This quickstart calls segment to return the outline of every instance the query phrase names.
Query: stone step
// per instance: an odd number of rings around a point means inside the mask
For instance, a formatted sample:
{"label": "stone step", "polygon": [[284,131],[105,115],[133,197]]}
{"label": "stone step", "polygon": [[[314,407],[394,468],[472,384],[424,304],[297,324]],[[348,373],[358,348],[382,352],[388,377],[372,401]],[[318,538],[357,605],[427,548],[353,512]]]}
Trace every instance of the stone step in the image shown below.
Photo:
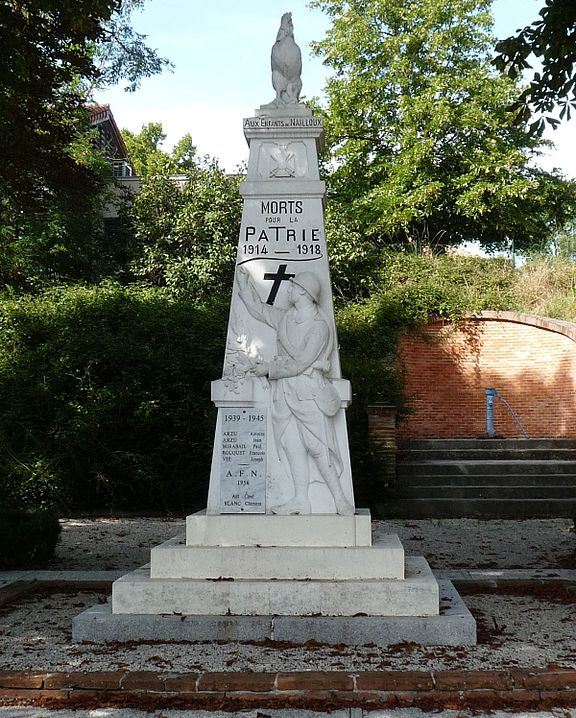
{"label": "stone step", "polygon": [[407,439],[398,441],[398,449],[403,450],[429,450],[440,449],[444,450],[475,449],[480,448],[488,450],[511,449],[548,449],[563,448],[576,450],[576,439],[543,438],[527,439],[473,439]]}
{"label": "stone step", "polygon": [[371,546],[371,518],[369,509],[358,508],[353,516],[346,516],[333,514],[287,515],[246,514],[207,514],[205,510],[186,516],[186,545],[191,546],[225,546],[230,547],[247,546],[264,547],[271,546],[332,547]]}
{"label": "stone step", "polygon": [[146,567],[130,573],[114,582],[112,589],[113,614],[163,614],[235,616],[258,615],[325,616],[354,616],[362,613],[371,616],[416,616],[439,615],[439,592],[437,583],[424,557],[407,557],[405,563],[405,580],[263,580],[151,579]]}
{"label": "stone step", "polygon": [[368,643],[383,646],[407,642],[423,645],[445,645],[456,646],[476,644],[476,627],[474,619],[450,581],[438,581],[440,600],[438,616],[367,616],[361,615],[340,617],[330,616],[268,616],[146,615],[112,614],[110,604],[98,604],[75,617],[72,626],[72,635],[75,642],[89,641],[94,643],[140,641],[287,641],[304,644],[311,639],[326,644],[364,645]]}
{"label": "stone step", "polygon": [[432,486],[405,486],[397,487],[395,494],[396,498],[469,499],[499,499],[503,501],[511,499],[521,499],[525,500],[538,499],[562,499],[576,501],[576,485],[571,487],[546,485],[542,486],[510,486],[492,485],[478,486],[473,484],[457,486],[446,484],[436,484]]}
{"label": "stone step", "polygon": [[543,449],[531,448],[507,448],[488,450],[486,448],[472,447],[470,448],[454,449],[444,448],[399,450],[397,454],[397,462],[412,461],[449,460],[453,461],[486,460],[511,460],[526,461],[530,460],[549,461],[576,461],[576,450],[572,448],[547,448]]}
{"label": "stone step", "polygon": [[404,579],[404,550],[397,535],[390,534],[380,538],[373,546],[333,547],[306,547],[300,546],[278,547],[257,547],[247,546],[225,547],[203,546],[187,546],[183,538],[177,537],[153,548],[151,552],[150,575],[152,579],[173,578],[222,580],[228,578],[241,579],[312,580],[351,580]]}
{"label": "stone step", "polygon": [[526,474],[543,475],[555,475],[562,474],[570,476],[576,476],[576,460],[561,460],[552,462],[547,460],[531,460],[527,461],[488,459],[463,460],[459,459],[429,460],[413,459],[411,456],[411,460],[397,462],[397,476],[422,475],[454,475],[477,476],[486,474],[495,475],[499,474],[508,475]]}
{"label": "stone step", "polygon": [[530,500],[518,499],[463,499],[419,498],[403,499],[391,498],[387,501],[383,501],[375,506],[380,518],[462,518],[466,517],[490,519],[499,518],[572,518],[576,515],[576,499],[534,499]]}
{"label": "stone step", "polygon": [[555,474],[551,473],[543,474],[519,473],[511,474],[501,473],[469,474],[437,473],[429,474],[416,473],[405,475],[401,473],[397,473],[396,486],[400,491],[405,487],[420,486],[424,487],[441,486],[457,486],[474,485],[479,487],[486,486],[512,487],[525,486],[533,486],[540,487],[551,486],[576,487],[576,474]]}

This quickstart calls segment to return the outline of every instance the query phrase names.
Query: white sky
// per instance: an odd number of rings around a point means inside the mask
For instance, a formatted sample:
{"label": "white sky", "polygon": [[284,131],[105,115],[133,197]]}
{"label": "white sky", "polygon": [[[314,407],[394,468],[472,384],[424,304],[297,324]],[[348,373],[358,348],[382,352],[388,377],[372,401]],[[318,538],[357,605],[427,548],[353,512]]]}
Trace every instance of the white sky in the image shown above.
{"label": "white sky", "polygon": [[[167,135],[167,148],[189,132],[200,153],[217,157],[225,170],[232,171],[249,156],[242,130],[242,119],[253,115],[255,108],[273,99],[274,93],[270,82],[269,57],[282,13],[288,10],[292,11],[296,39],[303,52],[303,96],[321,96],[327,73],[320,60],[312,57],[309,47],[310,41],[321,39],[329,21],[321,12],[307,8],[307,0],[292,0],[288,3],[277,0],[147,0],[143,10],[133,16],[133,24],[138,31],[147,35],[149,44],[174,63],[175,70],[143,81],[142,86],[136,93],[128,93],[117,87],[96,95],[97,102],[109,103],[119,126],[137,132],[148,122],[160,121]],[[494,0],[495,30],[498,37],[506,37],[516,29],[533,21],[545,0]],[[576,177],[576,120],[547,135],[557,147],[539,162],[544,168],[560,167],[568,177]]]}

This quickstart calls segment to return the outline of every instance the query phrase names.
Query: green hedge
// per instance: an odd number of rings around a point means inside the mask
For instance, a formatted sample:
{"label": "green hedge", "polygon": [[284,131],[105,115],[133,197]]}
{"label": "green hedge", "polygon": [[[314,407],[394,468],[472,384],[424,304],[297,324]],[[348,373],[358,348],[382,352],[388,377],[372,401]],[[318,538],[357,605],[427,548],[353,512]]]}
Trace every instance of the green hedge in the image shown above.
{"label": "green hedge", "polygon": [[[5,399],[0,406],[0,500],[33,506],[55,506],[61,511],[188,511],[205,505],[216,413],[210,400],[210,381],[221,376],[229,296],[198,305],[165,289],[107,283],[95,287],[61,286],[39,295],[4,298],[0,303],[0,393]],[[367,441],[366,403],[383,398],[401,401],[401,389],[393,366],[390,322],[398,329],[386,307],[376,311],[377,322],[366,321],[366,306],[351,306],[339,312],[344,376],[351,379],[356,397],[349,415],[352,460],[357,489],[367,502],[372,471]]]}
{"label": "green hedge", "polygon": [[52,511],[46,509],[27,511],[12,509],[0,509],[0,570],[44,567],[54,554],[61,530],[57,515]]}
{"label": "green hedge", "polygon": [[58,287],[43,295],[3,299],[0,308],[0,465],[0,499],[36,505],[55,505],[61,509],[94,510],[112,509],[165,511],[199,506],[205,501],[206,483],[213,438],[214,414],[210,400],[210,381],[221,373],[228,300],[195,305],[162,289],[108,284],[91,287]]}

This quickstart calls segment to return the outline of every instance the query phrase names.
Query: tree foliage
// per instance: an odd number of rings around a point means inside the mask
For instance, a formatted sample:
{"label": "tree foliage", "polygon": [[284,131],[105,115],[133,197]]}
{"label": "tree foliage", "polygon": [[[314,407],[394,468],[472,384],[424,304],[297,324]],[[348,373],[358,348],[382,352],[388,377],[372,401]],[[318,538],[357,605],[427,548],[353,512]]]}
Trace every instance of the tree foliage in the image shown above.
{"label": "tree foliage", "polygon": [[93,286],[54,286],[48,292],[0,298],[0,453],[0,507],[7,504],[32,506],[56,504],[61,510],[189,510],[204,506],[215,418],[210,401],[210,380],[217,378],[222,356],[226,324],[227,303],[216,300],[201,306],[159,287],[125,287],[109,282]]}
{"label": "tree foliage", "polygon": [[519,248],[541,241],[555,221],[547,193],[542,190],[547,178],[529,163],[542,145],[536,137],[514,124],[508,108],[519,92],[512,79],[495,75],[491,62],[492,46],[490,0],[407,0],[400,4],[392,0],[313,0],[313,5],[326,11],[333,22],[324,40],[316,44],[315,51],[334,72],[327,85],[326,126],[329,150],[326,163],[333,199],[348,218],[349,227],[378,243],[394,243],[429,249],[476,239],[489,247],[507,246],[512,237]]}
{"label": "tree foliage", "polygon": [[161,146],[165,138],[161,123],[149,123],[136,135],[124,130],[123,136],[137,172],[142,176],[141,191],[130,199],[122,214],[129,225],[132,236],[130,270],[136,278],[154,285],[170,287],[196,299],[203,299],[232,284],[235,252],[240,228],[242,201],[239,191],[240,177],[228,175],[219,167],[217,162],[208,158],[198,159],[191,135],[185,135],[168,153]]}
{"label": "tree foliage", "polygon": [[527,86],[513,104],[512,109],[516,111],[518,122],[529,122],[533,111],[543,114],[552,112],[560,106],[560,119],[550,116],[537,118],[532,124],[532,130],[542,132],[547,122],[555,127],[563,118],[570,119],[572,110],[576,109],[576,3],[572,0],[545,0],[538,19],[531,24],[517,31],[517,34],[500,41],[496,46],[497,56],[494,61],[499,70],[506,73],[513,78],[517,78],[527,69],[531,68],[529,61],[534,56],[541,64],[541,70],[534,73]]}
{"label": "tree foliage", "polygon": [[205,298],[232,286],[235,253],[241,217],[242,204],[238,189],[239,179],[225,174],[214,162],[191,172],[182,188],[164,174],[144,178],[141,191],[135,198],[130,213],[134,237],[131,270],[137,278],[155,285],[168,286],[177,291],[183,291],[195,299]]}
{"label": "tree foliage", "polygon": [[186,134],[180,139],[171,152],[167,152],[161,149],[166,137],[160,122],[152,122],[144,125],[139,133],[135,134],[126,129],[122,130],[122,136],[136,174],[143,177],[169,173],[175,174],[193,170],[196,166],[196,150],[190,134]]}
{"label": "tree foliage", "polygon": [[1,0],[0,5],[0,128],[2,162],[0,166],[0,196],[8,198],[13,206],[24,209],[37,208],[57,198],[75,206],[94,190],[95,177],[71,154],[70,147],[75,138],[88,126],[82,98],[75,82],[78,77],[93,78],[97,72],[92,60],[92,46],[102,37],[103,25],[119,7],[119,0],[66,0],[56,3],[45,0]]}
{"label": "tree foliage", "polygon": [[134,92],[140,86],[142,79],[161,73],[164,69],[173,69],[173,64],[167,59],[160,56],[157,51],[146,44],[146,36],[135,31],[131,24],[132,14],[144,5],[145,0],[122,0],[120,7],[103,26],[103,34],[94,49],[94,61],[98,71],[96,83],[89,85],[91,90],[124,82],[126,91]]}
{"label": "tree foliage", "polygon": [[142,77],[160,70],[166,64],[155,52],[145,48],[142,37],[130,33],[130,13],[142,4],[142,0],[0,0],[0,218],[0,284],[31,289],[49,279],[94,281],[109,271],[110,260],[117,261],[115,248],[108,245],[101,217],[111,173],[110,165],[95,147],[85,104],[89,87],[126,78],[132,86]]}
{"label": "tree foliage", "polygon": [[88,114],[84,106],[89,88],[97,82],[115,82],[125,77],[132,87],[143,76],[159,71],[166,62],[144,46],[142,38],[130,37],[129,12],[142,4],[141,0],[27,0],[0,0],[0,147],[2,159],[0,163],[0,196],[8,200],[12,209],[18,212],[37,213],[55,202],[76,208],[90,202],[90,198],[100,185],[98,176],[81,156],[74,153],[75,142],[89,129]]}

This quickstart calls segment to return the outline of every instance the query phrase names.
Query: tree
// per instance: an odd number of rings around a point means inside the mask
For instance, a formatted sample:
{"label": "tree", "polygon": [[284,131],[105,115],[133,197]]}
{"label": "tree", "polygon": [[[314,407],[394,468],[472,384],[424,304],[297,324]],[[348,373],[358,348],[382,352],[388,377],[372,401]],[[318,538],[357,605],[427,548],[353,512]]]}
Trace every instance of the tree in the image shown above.
{"label": "tree", "polygon": [[313,0],[313,6],[325,10],[333,21],[325,39],[315,45],[315,50],[334,71],[327,85],[326,127],[328,152],[325,170],[330,171],[330,188],[339,212],[348,215],[348,225],[380,244],[394,243],[419,249],[477,240],[489,247],[508,246],[511,238],[519,249],[541,241],[548,230],[553,208],[547,205],[541,191],[543,174],[535,171],[529,162],[542,145],[538,138],[513,123],[508,107],[519,92],[513,80],[496,75],[490,62],[492,49],[490,0],[388,0]]}
{"label": "tree", "polygon": [[95,177],[71,156],[70,145],[81,129],[87,127],[87,117],[82,107],[83,99],[74,83],[77,77],[93,78],[96,71],[91,58],[91,46],[101,37],[103,25],[119,6],[119,0],[65,0],[56,4],[45,0],[24,0],[20,2],[4,0],[0,3],[0,136],[2,140],[2,161],[0,165],[0,195],[9,198],[12,204],[26,209],[44,204],[56,197],[66,197],[73,205],[82,200],[93,188]]}
{"label": "tree", "polygon": [[175,145],[172,150],[171,155],[178,172],[184,172],[193,170],[197,165],[197,158],[196,147],[193,143],[192,136],[187,132]]}
{"label": "tree", "polygon": [[123,81],[127,82],[124,90],[132,92],[138,89],[143,78],[158,74],[164,70],[173,68],[172,62],[159,56],[157,52],[146,45],[146,36],[136,32],[131,25],[131,14],[144,5],[145,0],[122,0],[119,8],[104,25],[101,38],[95,45],[93,57],[98,71],[96,82],[88,86],[88,95],[94,89],[117,84]]}
{"label": "tree", "polygon": [[497,55],[494,62],[498,69],[514,79],[520,76],[525,69],[532,68],[528,61],[532,55],[541,62],[542,68],[540,72],[535,72],[527,86],[512,106],[519,122],[528,122],[533,112],[542,113],[550,113],[557,107],[561,107],[559,119],[550,116],[537,118],[532,124],[532,129],[541,133],[547,122],[555,128],[563,118],[570,119],[572,109],[576,109],[576,5],[573,0],[546,0],[539,14],[540,18],[522,29],[518,30],[517,34],[500,41],[496,46]]}
{"label": "tree", "polygon": [[0,134],[2,138],[0,172],[0,196],[9,198],[11,206],[26,211],[36,211],[57,200],[74,207],[84,202],[99,184],[97,176],[72,151],[73,142],[89,128],[88,114],[84,107],[89,87],[98,81],[117,81],[125,76],[133,87],[140,77],[159,70],[167,62],[144,47],[141,37],[129,37],[129,15],[131,10],[142,4],[142,0],[20,0],[0,0]]}
{"label": "tree", "polygon": [[167,286],[197,299],[204,299],[220,292],[223,286],[232,285],[235,253],[240,226],[242,202],[239,190],[240,177],[228,175],[210,158],[199,160],[190,135],[186,135],[167,153],[161,146],[165,138],[161,123],[147,123],[137,135],[123,129],[122,134],[137,171],[142,177],[141,190],[123,211],[131,228],[131,271],[136,278],[158,286]]}
{"label": "tree", "polygon": [[136,174],[140,176],[148,176],[161,173],[170,173],[175,174],[192,170],[196,168],[196,150],[190,134],[184,135],[178,142],[170,153],[165,152],[161,147],[166,138],[161,123],[152,122],[144,125],[139,133],[135,134],[126,129],[122,130],[122,136],[125,143]]}
{"label": "tree", "polygon": [[0,283],[30,288],[48,279],[89,279],[99,275],[110,247],[97,244],[103,236],[101,216],[106,180],[111,178],[111,168],[94,146],[85,103],[90,89],[98,83],[116,81],[125,77],[133,88],[140,78],[157,71],[167,63],[145,47],[141,36],[130,32],[129,13],[143,3],[138,0],[0,0]]}
{"label": "tree", "polygon": [[216,163],[212,162],[191,172],[185,185],[181,189],[168,175],[154,175],[143,179],[141,192],[135,197],[130,213],[133,234],[132,271],[137,278],[158,286],[168,286],[195,299],[205,299],[221,292],[223,287],[231,287],[234,270],[234,259],[241,219],[242,203],[239,191],[239,177],[226,175]]}

